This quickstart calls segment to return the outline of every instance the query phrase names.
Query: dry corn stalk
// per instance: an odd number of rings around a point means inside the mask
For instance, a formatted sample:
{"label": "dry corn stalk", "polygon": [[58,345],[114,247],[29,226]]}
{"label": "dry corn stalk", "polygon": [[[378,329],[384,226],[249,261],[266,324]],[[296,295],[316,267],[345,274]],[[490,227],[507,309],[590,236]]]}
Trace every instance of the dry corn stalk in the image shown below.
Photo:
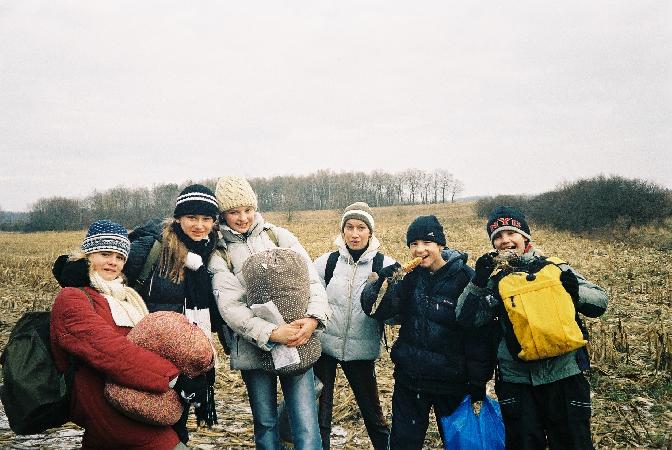
{"label": "dry corn stalk", "polygon": [[[372,308],[372,313],[375,313],[379,305],[387,290],[389,283],[395,283],[401,281],[405,275],[413,270],[422,262],[423,258],[421,257],[416,257],[403,264],[395,270],[392,276],[383,281],[383,282],[377,296],[376,301]],[[377,273],[373,272],[369,277],[369,281],[376,282],[379,277]]]}
{"label": "dry corn stalk", "polygon": [[511,263],[519,259],[519,255],[513,250],[509,249],[504,249],[506,250],[502,250],[495,252],[497,253],[493,258],[496,264],[495,269],[503,269],[511,267]]}

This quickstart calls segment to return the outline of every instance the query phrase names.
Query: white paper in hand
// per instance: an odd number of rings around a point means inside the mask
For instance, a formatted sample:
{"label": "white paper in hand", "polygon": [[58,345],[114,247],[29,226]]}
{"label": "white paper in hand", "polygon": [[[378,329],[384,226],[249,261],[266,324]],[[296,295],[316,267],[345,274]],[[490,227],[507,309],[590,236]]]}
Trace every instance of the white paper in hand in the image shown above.
{"label": "white paper in hand", "polygon": [[[300,363],[300,357],[298,351],[295,347],[290,347],[281,344],[277,344],[271,349],[271,353],[275,369],[279,369],[290,365]],[[268,302],[263,304],[255,304],[250,306],[250,308],[256,316],[276,325],[281,325],[286,324],[276,305],[272,302]]]}
{"label": "white paper in hand", "polygon": [[254,314],[256,316],[269,322],[277,325],[281,325],[285,324],[281,314],[278,309],[276,305],[272,302],[268,302],[263,304],[254,304],[250,306],[250,308]]}
{"label": "white paper in hand", "polygon": [[296,347],[289,347],[280,344],[275,346],[271,349],[271,353],[275,369],[280,369],[287,366],[300,363],[300,357],[298,351]]}

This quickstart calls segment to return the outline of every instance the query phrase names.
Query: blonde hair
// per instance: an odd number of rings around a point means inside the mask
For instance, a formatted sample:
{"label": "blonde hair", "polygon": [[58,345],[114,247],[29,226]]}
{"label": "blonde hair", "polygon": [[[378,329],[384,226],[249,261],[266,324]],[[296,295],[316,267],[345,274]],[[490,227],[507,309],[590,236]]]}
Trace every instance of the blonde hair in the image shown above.
{"label": "blonde hair", "polygon": [[176,222],[173,218],[169,218],[163,221],[162,245],[162,249],[158,268],[159,272],[159,276],[169,279],[174,283],[179,284],[184,281],[184,268],[188,250],[186,246],[179,238],[171,226]]}

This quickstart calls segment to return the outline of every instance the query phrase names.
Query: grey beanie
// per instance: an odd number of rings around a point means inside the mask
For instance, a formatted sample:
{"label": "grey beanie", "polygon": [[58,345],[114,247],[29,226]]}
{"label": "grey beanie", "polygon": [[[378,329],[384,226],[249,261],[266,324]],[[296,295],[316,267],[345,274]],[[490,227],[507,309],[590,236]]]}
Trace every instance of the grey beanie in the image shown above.
{"label": "grey beanie", "polygon": [[346,207],[341,218],[340,227],[341,233],[343,230],[346,222],[350,219],[355,219],[363,221],[368,227],[373,235],[374,229],[374,225],[375,223],[372,211],[368,204],[364,202],[356,202]]}

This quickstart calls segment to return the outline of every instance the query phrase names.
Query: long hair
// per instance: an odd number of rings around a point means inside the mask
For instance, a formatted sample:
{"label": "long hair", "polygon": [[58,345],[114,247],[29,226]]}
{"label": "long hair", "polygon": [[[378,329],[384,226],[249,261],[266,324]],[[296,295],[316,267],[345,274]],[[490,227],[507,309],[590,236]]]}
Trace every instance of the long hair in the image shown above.
{"label": "long hair", "polygon": [[176,221],[172,217],[164,220],[163,224],[162,243],[162,250],[159,265],[159,276],[169,279],[174,283],[179,284],[184,281],[184,273],[185,263],[188,251],[187,247],[179,238],[171,226]]}

